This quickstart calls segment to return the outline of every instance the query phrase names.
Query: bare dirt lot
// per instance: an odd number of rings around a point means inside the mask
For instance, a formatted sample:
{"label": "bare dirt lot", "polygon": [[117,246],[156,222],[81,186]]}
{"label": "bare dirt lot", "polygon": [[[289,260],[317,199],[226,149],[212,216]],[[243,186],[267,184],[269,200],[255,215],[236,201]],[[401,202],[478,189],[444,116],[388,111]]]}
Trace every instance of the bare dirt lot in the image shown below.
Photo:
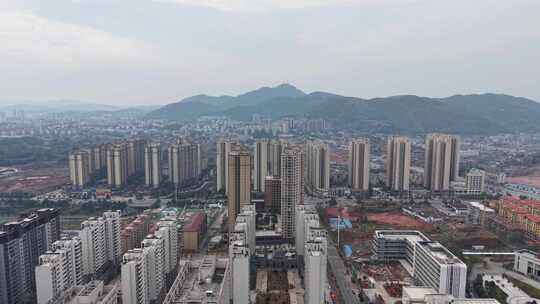
{"label": "bare dirt lot", "polygon": [[367,217],[369,221],[377,224],[388,225],[392,226],[395,228],[420,229],[424,229],[431,228],[431,225],[422,222],[410,216],[402,214],[398,212],[384,212],[380,213],[368,213]]}
{"label": "bare dirt lot", "polygon": [[69,183],[69,170],[65,167],[61,167],[56,163],[41,163],[43,164],[28,165],[17,167],[18,172],[7,176],[0,179],[0,192],[29,192],[37,194],[51,191]]}

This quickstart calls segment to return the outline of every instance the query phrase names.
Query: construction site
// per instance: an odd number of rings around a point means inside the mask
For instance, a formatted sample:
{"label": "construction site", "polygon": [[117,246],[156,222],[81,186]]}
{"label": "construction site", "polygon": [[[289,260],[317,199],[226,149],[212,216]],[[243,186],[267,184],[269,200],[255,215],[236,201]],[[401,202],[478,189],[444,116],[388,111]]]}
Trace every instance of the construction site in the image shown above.
{"label": "construction site", "polygon": [[283,271],[267,270],[258,270],[256,277],[256,304],[304,304],[304,291],[301,287],[301,280],[296,270]]}

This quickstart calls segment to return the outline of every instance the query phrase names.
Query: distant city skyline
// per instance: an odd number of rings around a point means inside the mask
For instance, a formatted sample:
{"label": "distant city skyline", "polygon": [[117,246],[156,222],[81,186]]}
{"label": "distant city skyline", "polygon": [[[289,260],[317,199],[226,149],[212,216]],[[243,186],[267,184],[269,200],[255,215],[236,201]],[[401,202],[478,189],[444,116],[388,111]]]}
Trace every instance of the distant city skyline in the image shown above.
{"label": "distant city skyline", "polygon": [[319,0],[257,1],[235,0],[151,0],[117,1],[58,0],[54,1],[23,0],[19,1],[0,1],[0,35],[4,42],[0,48],[0,65],[4,68],[0,78],[0,105],[65,100],[121,106],[168,104],[196,94],[235,95],[264,86],[274,86],[284,82],[292,84],[307,92],[326,91],[342,95],[369,98],[408,94],[432,97],[444,97],[456,94],[485,93],[503,93],[540,101],[536,74],[540,66],[540,35],[539,2],[530,0],[504,1],[487,0],[473,1],[372,0],[360,1],[345,0],[323,1]]}

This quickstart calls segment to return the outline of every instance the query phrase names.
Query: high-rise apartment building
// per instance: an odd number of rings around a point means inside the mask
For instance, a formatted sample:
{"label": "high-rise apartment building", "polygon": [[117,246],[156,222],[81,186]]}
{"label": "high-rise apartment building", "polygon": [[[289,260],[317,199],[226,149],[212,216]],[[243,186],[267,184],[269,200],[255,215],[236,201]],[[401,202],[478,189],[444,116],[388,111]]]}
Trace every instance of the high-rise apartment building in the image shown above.
{"label": "high-rise apartment building", "polygon": [[265,179],[265,186],[264,205],[265,209],[275,214],[280,213],[281,209],[281,179],[276,176],[267,176]]}
{"label": "high-rise apartment building", "polygon": [[91,148],[92,152],[91,156],[93,159],[92,163],[94,167],[93,171],[99,171],[106,167],[107,165],[107,145],[105,144],[101,144],[103,145],[98,145]]}
{"label": "high-rise apartment building", "polygon": [[143,249],[148,251],[148,266],[149,298],[153,301],[157,301],[161,294],[165,286],[165,248],[163,239],[160,237],[153,236],[149,236],[141,242],[141,246]]}
{"label": "high-rise apartment building", "polygon": [[424,184],[425,187],[433,191],[446,191],[450,190],[450,182],[455,181],[459,173],[459,161],[460,139],[459,137],[446,134],[433,133],[427,135],[425,145]]}
{"label": "high-rise apartment building", "polygon": [[103,219],[105,223],[105,233],[106,245],[107,259],[112,262],[118,265],[121,261],[122,254],[121,239],[121,211],[108,211],[103,213]]}
{"label": "high-rise apartment building", "polygon": [[144,156],[144,152],[146,144],[146,140],[140,139],[134,139],[136,140],[131,140],[126,143],[127,155],[127,175],[129,176],[143,172],[145,163]]}
{"label": "high-rise apartment building", "polygon": [[177,141],[179,142],[170,146],[168,150],[169,180],[176,185],[181,185],[188,181],[199,177],[201,170],[201,158],[200,145]]}
{"label": "high-rise apartment building", "polygon": [[348,177],[348,183],[350,188],[354,191],[369,191],[370,175],[370,143],[368,138],[359,138],[351,141],[349,145],[349,151],[348,168],[349,172]]}
{"label": "high-rise apartment building", "polygon": [[224,140],[219,140],[217,143],[216,168],[217,182],[216,186],[218,191],[224,190],[228,194],[228,170],[229,168],[228,163],[229,159],[228,156],[230,152],[236,148],[236,144],[232,142]]}
{"label": "high-rise apartment building", "polygon": [[305,304],[313,304],[324,303],[325,299],[327,282],[327,232],[322,229],[311,229],[306,237],[304,254],[305,284]]}
{"label": "high-rise apartment building", "polygon": [[311,206],[300,205],[296,207],[296,230],[295,243],[297,256],[303,259],[304,263],[304,267],[305,303],[309,303],[313,304],[320,303],[324,303],[325,299],[325,290],[327,274],[327,231],[321,228],[318,215],[316,209]]}
{"label": "high-rise apartment building", "polygon": [[89,184],[91,175],[93,168],[91,167],[90,158],[91,155],[85,150],[70,152],[69,159],[69,165],[71,182],[74,187],[83,188]]}
{"label": "high-rise apartment building", "polygon": [[166,273],[169,273],[176,269],[178,262],[178,249],[180,245],[178,242],[179,238],[177,226],[177,222],[176,218],[166,216],[160,220],[157,224],[157,229],[154,234],[162,239],[163,239],[165,251],[165,267]]}
{"label": "high-rise apartment building", "polygon": [[81,241],[83,273],[86,275],[93,275],[105,269],[107,262],[111,262],[116,264],[120,264],[122,251],[120,238],[121,234],[120,211],[108,211],[103,213],[103,217],[93,218],[89,218],[81,223],[81,229],[79,233],[79,237]]}
{"label": "high-rise apartment building", "polygon": [[124,144],[115,144],[110,146],[107,152],[107,172],[108,182],[109,186],[118,188],[123,187],[127,183],[127,179],[129,175],[128,170],[128,157],[127,146]]}
{"label": "high-rise apartment building", "polygon": [[297,205],[302,205],[304,196],[304,152],[299,147],[293,146],[289,146],[283,150],[281,157],[281,206],[282,228],[282,233],[284,238],[291,239],[295,237],[295,209]]}
{"label": "high-rise apartment building", "polygon": [[228,183],[228,216],[229,232],[233,229],[237,215],[242,207],[251,203],[251,156],[249,152],[245,151],[233,151],[228,154],[228,175],[227,179]]}
{"label": "high-rise apartment building", "polygon": [[265,192],[265,184],[264,180],[268,174],[268,167],[269,161],[268,163],[269,142],[266,140],[256,140],[254,147],[254,181],[253,186],[255,192]]}
{"label": "high-rise apartment building", "polygon": [[231,279],[230,287],[231,287],[232,302],[236,304],[250,304],[250,258],[254,253],[255,247],[256,213],[253,205],[243,206],[241,213],[239,213],[235,222],[234,229],[229,230],[229,252]]}
{"label": "high-rise apartment building", "polygon": [[306,149],[306,159],[307,175],[306,182],[308,187],[313,191],[321,192],[325,193],[329,191],[330,187],[330,152],[327,144],[320,142],[312,142],[307,142]]}
{"label": "high-rise apartment building", "polygon": [[89,219],[81,223],[81,229],[79,233],[79,237],[82,243],[83,269],[85,275],[92,275],[98,273],[103,270],[108,259],[106,248],[107,244],[105,222],[102,218],[89,218]]}
{"label": "high-rise apartment building", "polygon": [[149,282],[150,279],[148,275],[150,266],[149,259],[149,250],[141,248],[133,249],[124,254],[121,267],[121,279],[122,303],[145,304],[149,304],[151,300],[149,293],[150,293]]}
{"label": "high-rise apartment building", "polygon": [[408,191],[409,189],[410,166],[411,156],[411,145],[410,140],[406,137],[399,136],[395,137],[389,137],[387,142],[386,177],[386,183],[389,188],[394,191]]}
{"label": "high-rise apartment building", "polygon": [[144,156],[145,162],[145,183],[146,185],[154,188],[158,188],[161,182],[161,155],[162,157],[161,145],[158,143],[148,144],[145,148]]}
{"label": "high-rise apartment building", "polygon": [[283,149],[286,145],[286,143],[279,140],[271,140],[268,144],[268,175],[275,176],[280,176],[281,164],[281,154]]}
{"label": "high-rise apartment building", "polygon": [[37,304],[59,303],[69,296],[75,286],[82,284],[82,257],[81,240],[77,238],[65,239],[52,243],[56,250],[47,252],[39,257],[39,264],[35,269],[35,273],[37,300]]}
{"label": "high-rise apartment building", "polygon": [[53,209],[40,209],[26,218],[13,222],[0,225],[0,303],[19,303],[34,302],[36,294],[35,269],[39,262],[39,256],[53,248],[53,243],[60,238],[60,227],[59,210]]}

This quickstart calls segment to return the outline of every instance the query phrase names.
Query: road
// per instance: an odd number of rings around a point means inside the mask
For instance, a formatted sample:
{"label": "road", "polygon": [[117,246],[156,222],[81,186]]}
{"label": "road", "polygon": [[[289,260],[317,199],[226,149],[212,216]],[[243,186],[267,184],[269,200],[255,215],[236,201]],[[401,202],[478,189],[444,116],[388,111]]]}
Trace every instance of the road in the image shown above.
{"label": "road", "polygon": [[350,287],[349,283],[345,278],[345,274],[346,270],[343,261],[339,255],[337,250],[334,245],[328,244],[328,262],[330,266],[330,269],[334,275],[340,292],[342,296],[343,300],[345,304],[360,304],[358,297],[353,294]]}

